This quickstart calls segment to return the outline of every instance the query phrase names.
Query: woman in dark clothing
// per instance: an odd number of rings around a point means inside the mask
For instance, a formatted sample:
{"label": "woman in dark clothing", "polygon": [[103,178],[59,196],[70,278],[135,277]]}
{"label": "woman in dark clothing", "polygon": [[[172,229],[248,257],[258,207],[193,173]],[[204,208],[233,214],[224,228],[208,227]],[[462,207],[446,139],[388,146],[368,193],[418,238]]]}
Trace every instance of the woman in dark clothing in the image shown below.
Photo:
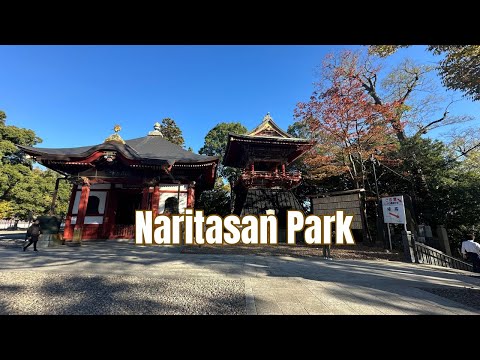
{"label": "woman in dark clothing", "polygon": [[39,236],[41,233],[41,229],[39,224],[39,220],[35,220],[33,224],[28,228],[26,235],[26,240],[29,240],[29,243],[27,245],[23,247],[23,251],[26,251],[27,247],[28,248],[32,243],[34,247],[34,251],[38,251],[36,247]]}

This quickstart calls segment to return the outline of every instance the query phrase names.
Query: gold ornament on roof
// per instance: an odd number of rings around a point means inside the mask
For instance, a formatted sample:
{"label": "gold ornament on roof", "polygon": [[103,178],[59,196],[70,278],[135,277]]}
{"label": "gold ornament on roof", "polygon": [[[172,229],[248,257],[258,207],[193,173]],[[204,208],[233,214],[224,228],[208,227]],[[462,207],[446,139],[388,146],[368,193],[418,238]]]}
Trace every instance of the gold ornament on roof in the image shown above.
{"label": "gold ornament on roof", "polygon": [[119,142],[123,144],[125,144],[125,142],[118,133],[119,132],[121,131],[121,126],[117,124],[116,124],[113,129],[115,133],[106,138],[104,142]]}
{"label": "gold ornament on roof", "polygon": [[263,119],[263,122],[270,121],[268,120],[273,120],[272,117],[271,117],[269,112],[267,112],[267,113]]}

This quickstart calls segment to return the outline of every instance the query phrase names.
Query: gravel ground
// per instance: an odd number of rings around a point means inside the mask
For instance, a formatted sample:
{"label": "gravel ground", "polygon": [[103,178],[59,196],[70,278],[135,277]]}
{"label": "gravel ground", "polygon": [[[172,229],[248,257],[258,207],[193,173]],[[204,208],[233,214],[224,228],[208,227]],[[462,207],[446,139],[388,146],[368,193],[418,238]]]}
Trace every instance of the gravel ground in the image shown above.
{"label": "gravel ground", "polygon": [[132,276],[98,276],[45,273],[30,271],[2,271],[0,275],[0,314],[233,314],[245,314],[245,285],[243,280],[199,279],[162,279]]}
{"label": "gravel ground", "polygon": [[478,310],[480,310],[480,290],[475,288],[463,287],[464,288],[442,287],[437,288],[421,288],[423,290],[459,303],[469,306]]}
{"label": "gravel ground", "polygon": [[[226,254],[249,255],[274,256],[311,257],[323,258],[323,248],[298,244],[294,246],[282,244],[276,245],[261,245],[249,246],[245,245],[225,246],[204,245],[198,246],[183,246],[181,253],[206,254]],[[336,259],[382,260],[399,261],[403,261],[403,254],[394,249],[393,252],[387,252],[381,247],[372,247],[359,244],[351,246],[337,246],[333,245],[331,248],[331,256]]]}

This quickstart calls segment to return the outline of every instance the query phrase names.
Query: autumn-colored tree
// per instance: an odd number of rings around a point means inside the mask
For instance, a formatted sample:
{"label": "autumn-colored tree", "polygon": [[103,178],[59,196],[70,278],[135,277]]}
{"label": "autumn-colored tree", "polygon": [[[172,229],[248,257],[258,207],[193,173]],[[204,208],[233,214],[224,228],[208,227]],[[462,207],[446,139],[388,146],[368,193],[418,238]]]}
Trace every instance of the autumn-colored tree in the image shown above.
{"label": "autumn-colored tree", "polygon": [[[296,117],[308,126],[312,139],[316,140],[316,145],[305,159],[305,163],[315,169],[312,175],[318,178],[348,174],[354,188],[364,188],[366,175],[365,164],[373,154],[385,153],[395,147],[395,143],[392,138],[394,130],[389,121],[398,106],[397,102],[377,104],[372,100],[365,91],[360,80],[355,75],[355,67],[340,67],[335,65],[333,56],[328,56],[324,63],[322,70],[322,80],[316,84],[316,89],[308,103],[299,103],[296,110]],[[342,56],[351,58],[351,53],[344,52]]]}
{"label": "autumn-colored tree", "polygon": [[[412,61],[407,59],[398,64],[390,73],[382,74],[380,65],[374,57],[346,51],[337,56],[333,56],[329,66],[334,68],[343,69],[344,73],[359,80],[365,92],[376,105],[396,104],[395,109],[390,114],[387,120],[392,127],[400,145],[402,146],[413,143],[433,129],[444,126],[471,120],[471,117],[463,116],[450,116],[449,111],[450,103],[445,106],[445,101],[433,83],[429,79],[428,73],[434,69],[429,66],[419,65]],[[413,147],[410,152],[406,154],[411,165],[409,176],[413,179],[419,195],[423,198],[430,198],[428,183],[420,163],[417,159],[418,154]]]}

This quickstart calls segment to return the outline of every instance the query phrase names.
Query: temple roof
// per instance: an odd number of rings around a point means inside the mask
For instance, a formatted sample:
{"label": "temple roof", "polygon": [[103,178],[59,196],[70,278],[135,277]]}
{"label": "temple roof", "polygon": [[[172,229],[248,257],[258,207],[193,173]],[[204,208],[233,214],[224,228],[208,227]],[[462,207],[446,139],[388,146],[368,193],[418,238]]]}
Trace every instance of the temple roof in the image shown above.
{"label": "temple roof", "polygon": [[109,138],[102,144],[88,146],[68,148],[39,148],[19,145],[18,147],[30,155],[37,157],[37,161],[45,160],[68,161],[77,161],[88,157],[98,151],[116,151],[122,154],[126,158],[130,160],[138,161],[143,164],[152,164],[167,163],[170,165],[177,163],[182,163],[199,164],[213,162],[218,162],[218,156],[209,156],[199,155],[185,149],[175,144],[152,132],[148,136],[122,141],[118,140],[116,141]]}
{"label": "temple roof", "polygon": [[284,158],[287,163],[292,162],[312,146],[311,142],[307,139],[295,138],[281,129],[273,120],[269,113],[263,118],[262,123],[249,133],[244,135],[229,133],[226,149],[222,165],[242,168],[253,158],[262,158],[266,159],[274,157]]}
{"label": "temple roof", "polygon": [[247,134],[247,136],[266,137],[286,138],[291,139],[295,139],[291,135],[281,129],[273,120],[268,112],[263,119],[260,125]]}

